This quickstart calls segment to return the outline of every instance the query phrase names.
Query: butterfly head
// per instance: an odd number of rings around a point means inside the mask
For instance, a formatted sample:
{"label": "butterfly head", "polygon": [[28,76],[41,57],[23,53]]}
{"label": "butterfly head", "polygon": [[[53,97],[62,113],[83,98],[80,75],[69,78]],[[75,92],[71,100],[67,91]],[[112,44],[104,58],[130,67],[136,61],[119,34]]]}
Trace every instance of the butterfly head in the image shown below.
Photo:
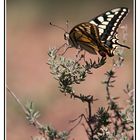
{"label": "butterfly head", "polygon": [[65,40],[69,40],[69,33],[67,32],[64,33],[64,38]]}

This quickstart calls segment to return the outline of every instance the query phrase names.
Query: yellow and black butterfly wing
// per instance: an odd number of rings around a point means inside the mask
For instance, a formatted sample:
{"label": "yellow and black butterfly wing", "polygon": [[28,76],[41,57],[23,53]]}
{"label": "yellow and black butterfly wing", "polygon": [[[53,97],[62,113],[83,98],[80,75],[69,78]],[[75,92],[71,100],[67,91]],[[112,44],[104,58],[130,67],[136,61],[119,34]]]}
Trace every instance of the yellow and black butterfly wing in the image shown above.
{"label": "yellow and black butterfly wing", "polygon": [[128,8],[122,7],[118,7],[120,8],[116,8],[108,11],[96,17],[89,21],[92,24],[96,25],[98,27],[99,31],[100,40],[103,42],[104,42],[105,46],[113,49],[115,46],[115,49],[118,45],[120,46],[130,48],[126,46],[119,43],[118,41],[117,34],[117,30],[121,22],[127,14],[128,12]]}
{"label": "yellow and black butterfly wing", "polygon": [[90,19],[90,23],[95,24],[99,29],[100,38],[102,41],[106,41],[105,40],[113,37],[115,33],[121,22],[127,14],[128,12],[128,8],[123,7],[121,8],[116,8],[108,11],[104,13],[99,15],[91,20]]}

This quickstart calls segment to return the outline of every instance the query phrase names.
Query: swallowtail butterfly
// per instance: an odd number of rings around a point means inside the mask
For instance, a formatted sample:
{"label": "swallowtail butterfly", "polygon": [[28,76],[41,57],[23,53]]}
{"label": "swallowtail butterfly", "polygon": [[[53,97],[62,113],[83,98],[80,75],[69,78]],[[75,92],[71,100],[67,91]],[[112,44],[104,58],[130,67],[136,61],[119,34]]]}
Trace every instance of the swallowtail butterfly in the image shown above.
{"label": "swallowtail butterfly", "polygon": [[130,48],[126,46],[119,43],[117,35],[118,35],[117,30],[121,22],[127,14],[128,12],[128,8],[123,7],[119,7],[108,11],[92,19],[88,22],[81,23],[72,28],[70,32],[68,33],[67,31],[64,35],[64,38],[69,41],[68,42],[70,46],[83,50],[85,50],[92,54],[97,54],[97,51],[102,57],[106,57],[107,55],[110,57],[114,56],[114,51],[119,47],[124,47],[129,49]]}

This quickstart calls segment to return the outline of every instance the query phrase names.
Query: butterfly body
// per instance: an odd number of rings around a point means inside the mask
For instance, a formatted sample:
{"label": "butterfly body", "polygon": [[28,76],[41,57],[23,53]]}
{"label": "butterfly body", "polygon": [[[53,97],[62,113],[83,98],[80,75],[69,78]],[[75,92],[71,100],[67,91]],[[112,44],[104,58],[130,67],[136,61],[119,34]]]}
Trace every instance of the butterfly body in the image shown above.
{"label": "butterfly body", "polygon": [[127,14],[128,12],[128,8],[122,7],[119,8],[116,8],[106,12],[94,18],[88,22],[81,23],[73,27],[69,33],[65,33],[64,38],[69,41],[68,42],[69,45],[78,49],[84,50],[92,54],[97,54],[97,51],[102,57],[106,57],[107,55],[110,57],[114,56],[114,52],[116,48],[121,47],[130,48],[126,46],[119,43],[118,40],[117,34],[117,30],[121,22]]}

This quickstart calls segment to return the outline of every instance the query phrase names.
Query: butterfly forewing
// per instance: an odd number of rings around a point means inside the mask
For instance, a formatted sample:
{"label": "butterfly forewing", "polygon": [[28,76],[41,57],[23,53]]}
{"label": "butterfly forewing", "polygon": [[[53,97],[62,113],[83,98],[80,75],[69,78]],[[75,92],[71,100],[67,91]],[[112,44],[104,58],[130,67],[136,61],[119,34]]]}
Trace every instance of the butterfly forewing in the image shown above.
{"label": "butterfly forewing", "polygon": [[70,42],[69,43],[73,46],[77,48],[80,48],[85,50],[89,52],[89,53],[96,54],[98,54],[95,52],[99,50],[98,47],[99,45],[100,47],[100,42],[101,44],[99,37],[99,33],[98,29],[95,25],[88,23],[90,22],[84,22],[86,23],[81,23],[77,25],[71,30],[69,34],[70,40],[69,40]]}
{"label": "butterfly forewing", "polygon": [[106,12],[94,18],[90,21],[90,23],[95,24],[99,29],[99,33],[101,41],[105,41],[111,39],[114,35],[121,22],[125,16],[126,16],[128,12],[128,8],[122,7],[120,8],[116,8]]}

